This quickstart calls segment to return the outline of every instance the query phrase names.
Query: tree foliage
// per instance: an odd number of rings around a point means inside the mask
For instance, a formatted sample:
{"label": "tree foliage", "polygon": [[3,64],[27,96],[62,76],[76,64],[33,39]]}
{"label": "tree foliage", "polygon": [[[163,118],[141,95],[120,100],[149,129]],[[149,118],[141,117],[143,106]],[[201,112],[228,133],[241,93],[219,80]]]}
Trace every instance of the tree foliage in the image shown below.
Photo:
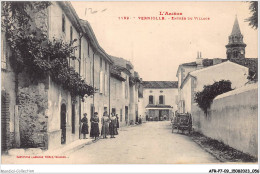
{"label": "tree foliage", "polygon": [[249,8],[252,14],[252,16],[251,16],[244,21],[250,22],[249,23],[249,25],[253,28],[257,29],[258,27],[258,1],[251,1],[249,2],[250,4]]}
{"label": "tree foliage", "polygon": [[76,59],[74,53],[77,48],[74,44],[75,40],[70,43],[66,43],[61,40],[53,38],[53,40],[49,40],[45,33],[40,30],[36,25],[32,17],[32,13],[36,13],[47,8],[51,4],[48,2],[19,2],[11,1],[2,3],[2,9],[4,9],[2,20],[2,31],[6,31],[7,42],[10,47],[12,55],[10,58],[11,65],[16,73],[19,73],[25,71],[31,78],[36,80],[43,79],[50,75],[53,81],[60,85],[74,96],[82,96],[82,100],[85,95],[90,95],[94,94],[95,90],[92,86],[88,85],[74,69],[70,67],[68,61]]}
{"label": "tree foliage", "polygon": [[220,81],[215,83],[211,85],[206,85],[204,86],[202,91],[195,94],[195,98],[194,99],[195,101],[198,105],[204,112],[207,116],[207,112],[211,105],[211,102],[212,104],[214,98],[219,95],[232,90],[231,86],[231,82],[227,80],[222,80]]}

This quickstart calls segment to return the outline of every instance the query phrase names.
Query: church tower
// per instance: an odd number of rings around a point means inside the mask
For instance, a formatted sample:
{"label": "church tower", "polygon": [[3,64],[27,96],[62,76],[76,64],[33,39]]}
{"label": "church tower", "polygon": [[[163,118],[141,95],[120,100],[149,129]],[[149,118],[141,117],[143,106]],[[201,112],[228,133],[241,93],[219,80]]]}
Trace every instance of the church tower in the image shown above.
{"label": "church tower", "polygon": [[233,59],[238,59],[245,58],[245,49],[246,45],[243,41],[243,35],[241,33],[238,21],[237,16],[236,17],[231,34],[229,37],[229,43],[226,45],[227,51],[226,50],[227,58],[228,60]]}

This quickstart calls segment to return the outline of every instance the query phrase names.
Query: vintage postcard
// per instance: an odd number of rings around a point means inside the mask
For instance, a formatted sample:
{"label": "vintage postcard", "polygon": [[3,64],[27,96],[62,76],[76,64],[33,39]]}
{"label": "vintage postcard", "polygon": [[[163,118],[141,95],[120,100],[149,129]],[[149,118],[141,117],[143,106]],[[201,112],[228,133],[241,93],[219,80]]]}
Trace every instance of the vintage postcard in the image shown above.
{"label": "vintage postcard", "polygon": [[[1,1],[1,158],[2,164],[258,164],[258,1],[243,2],[239,1],[167,1],[163,2],[157,1],[144,2],[136,1],[26,1]],[[258,168],[241,170],[237,168],[222,172],[259,173]],[[220,171],[213,169],[205,172],[215,173]]]}

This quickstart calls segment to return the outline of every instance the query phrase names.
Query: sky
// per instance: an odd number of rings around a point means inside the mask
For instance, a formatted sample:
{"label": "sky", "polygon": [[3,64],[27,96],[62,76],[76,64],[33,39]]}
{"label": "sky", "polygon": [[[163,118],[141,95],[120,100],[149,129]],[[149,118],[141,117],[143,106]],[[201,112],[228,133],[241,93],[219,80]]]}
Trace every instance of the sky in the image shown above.
{"label": "sky", "polygon": [[[222,2],[155,2],[90,2],[79,2],[73,1],[72,4],[81,19],[88,20],[95,34],[100,46],[110,55],[123,58],[132,61],[134,68],[145,81],[168,81],[177,80],[176,73],[179,65],[183,63],[195,61],[197,56],[197,52],[200,51],[203,58],[226,58],[226,50],[225,46],[228,42],[228,37],[231,33],[235,18],[237,16],[241,32],[244,37],[244,41],[247,45],[246,50],[246,58],[258,58],[258,30],[252,29],[245,20],[251,15],[249,9],[249,3],[245,2],[230,1]],[[163,17],[167,20],[140,20],[139,17]],[[160,15],[160,13],[182,13],[182,15]],[[172,17],[185,17],[187,20],[171,20]],[[208,20],[195,20],[195,17],[200,17]],[[124,17],[129,17],[129,20],[123,20]]]}

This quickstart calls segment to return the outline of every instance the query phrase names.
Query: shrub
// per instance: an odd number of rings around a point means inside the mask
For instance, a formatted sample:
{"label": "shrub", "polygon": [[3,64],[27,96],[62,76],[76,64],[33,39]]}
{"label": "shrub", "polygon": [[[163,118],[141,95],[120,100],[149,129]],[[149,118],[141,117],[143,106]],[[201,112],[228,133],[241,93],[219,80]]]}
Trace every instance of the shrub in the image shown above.
{"label": "shrub", "polygon": [[211,85],[206,85],[204,86],[202,91],[195,94],[195,101],[198,105],[204,112],[207,116],[207,112],[210,107],[211,103],[212,103],[214,98],[219,95],[232,90],[231,86],[231,82],[228,80],[222,80],[220,81],[215,83]]}

